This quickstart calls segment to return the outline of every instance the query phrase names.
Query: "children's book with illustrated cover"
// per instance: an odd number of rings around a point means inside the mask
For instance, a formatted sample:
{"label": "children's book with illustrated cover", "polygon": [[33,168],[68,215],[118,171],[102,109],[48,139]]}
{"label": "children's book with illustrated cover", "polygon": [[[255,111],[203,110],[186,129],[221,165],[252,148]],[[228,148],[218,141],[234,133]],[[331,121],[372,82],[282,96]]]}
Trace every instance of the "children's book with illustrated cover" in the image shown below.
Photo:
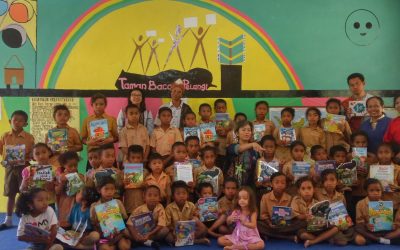
{"label": "children's book with illustrated cover", "polygon": [[26,148],[25,144],[22,144],[18,145],[5,145],[5,155],[3,163],[4,166],[21,166],[25,165],[25,156]]}
{"label": "children's book with illustrated cover", "polygon": [[222,170],[217,167],[213,167],[215,168],[204,170],[198,177],[197,182],[200,183],[206,182],[210,183],[213,187],[213,190],[215,194],[218,194],[219,192],[219,184],[222,184],[218,182],[219,175],[223,174],[222,173]]}
{"label": "children's book with illustrated cover", "polygon": [[349,101],[349,107],[351,110],[351,112],[352,116],[361,117],[366,115],[367,114],[366,103],[365,101]]}
{"label": "children's book with illustrated cover", "polygon": [[178,221],[175,226],[175,230],[176,238],[175,246],[180,246],[193,245],[194,243],[195,223],[196,222],[192,220],[190,221]]}
{"label": "children's book with illustrated cover", "polygon": [[95,206],[95,208],[96,214],[104,237],[108,237],[110,235],[115,231],[120,231],[124,229],[125,229],[125,224],[118,205],[117,201],[114,199],[112,200]]}
{"label": "children's book with illustrated cover", "polygon": [[144,178],[144,172],[143,163],[124,163],[124,178],[129,180],[129,184],[124,186],[126,189],[139,188],[142,186]]}
{"label": "children's book with illustrated cover", "polygon": [[202,161],[198,159],[190,159],[188,160],[192,165],[194,170],[195,169],[201,167],[202,163]]}
{"label": "children's book with illustrated cover", "polygon": [[330,204],[330,211],[328,216],[328,220],[331,225],[334,225],[342,229],[350,228],[353,224],[352,220],[347,211],[346,207],[343,202],[338,201]]}
{"label": "children's book with illustrated cover", "polygon": [[324,122],[324,130],[328,132],[341,134],[342,132],[340,129],[340,128],[344,123],[346,119],[344,115],[340,115],[328,114],[327,115]]}
{"label": "children's book with illustrated cover", "polygon": [[67,129],[63,129],[53,128],[48,131],[48,144],[52,151],[58,153],[62,153],[67,151],[68,149],[68,144],[67,146],[68,138],[68,131]]}
{"label": "children's book with illustrated cover", "polygon": [[272,210],[272,214],[271,219],[272,225],[280,227],[285,227],[290,225],[291,224],[292,216],[292,209],[291,207],[279,206],[273,206]]}
{"label": "children's book with illustrated cover", "polygon": [[199,125],[200,130],[203,136],[204,142],[212,142],[216,140],[217,139],[217,135],[215,127],[216,125],[216,124],[212,122],[210,123],[204,123]]}
{"label": "children's book with illustrated cover", "polygon": [[367,147],[353,147],[352,150],[352,157],[355,159],[359,159],[360,163],[358,167],[358,168],[364,170],[362,171],[367,172],[367,167],[366,163],[368,151],[367,153]]}
{"label": "children's book with illustrated cover", "polygon": [[104,138],[102,139],[109,137],[109,132],[108,123],[107,119],[101,119],[99,120],[95,120],[91,121],[89,125],[90,127],[90,136],[93,138]]}
{"label": "children's book with illustrated cover", "polygon": [[31,170],[33,175],[32,180],[36,182],[37,181],[45,181],[50,182],[54,180],[54,173],[51,165],[36,165],[31,168]]}
{"label": "children's book with illustrated cover", "polygon": [[87,227],[87,221],[82,222],[81,220],[77,225],[76,228],[72,228],[71,230],[66,230],[61,227],[58,227],[56,238],[62,242],[73,247],[77,245],[82,237]]}
{"label": "children's book with illustrated cover", "polygon": [[175,181],[180,180],[181,180],[187,183],[189,182],[193,182],[193,168],[191,163],[189,162],[176,162],[174,163],[175,177]]}
{"label": "children's book with illustrated cover", "polygon": [[284,142],[286,145],[290,145],[292,142],[296,140],[296,133],[294,128],[288,128],[280,127],[279,130],[279,136],[280,140]]}
{"label": "children's book with illustrated cover", "polygon": [[24,235],[37,236],[49,236],[50,234],[50,232],[41,228],[38,227],[31,224],[25,224],[24,229]]}
{"label": "children's book with illustrated cover", "polygon": [[330,204],[328,200],[327,200],[316,203],[312,206],[309,211],[312,216],[307,222],[307,231],[313,232],[322,230],[328,227],[328,216],[330,212]]}
{"label": "children's book with illustrated cover", "polygon": [[316,161],[315,164],[315,172],[320,176],[323,171],[327,169],[331,169],[335,170],[336,166],[336,162],[333,160],[325,160],[321,161]]}
{"label": "children's book with illustrated cover", "polygon": [[199,138],[199,140],[201,139],[200,135],[200,131],[199,127],[184,127],[183,132],[184,137],[184,141],[185,141],[187,137],[191,136],[195,136]]}
{"label": "children's book with illustrated cover", "polygon": [[394,228],[392,228],[393,224],[393,201],[370,201],[369,204],[369,223],[373,225],[373,229],[372,230],[373,232],[384,231],[390,231]]}
{"label": "children's book with illustrated cover", "polygon": [[221,127],[228,128],[230,124],[229,115],[229,113],[217,113],[216,112],[215,117],[216,126]]}
{"label": "children's book with illustrated cover", "polygon": [[257,163],[257,181],[260,182],[266,182],[270,181],[270,176],[271,178],[272,174],[279,171],[279,162],[275,161],[267,162],[262,160],[258,160]]}
{"label": "children's book with illustrated cover", "polygon": [[390,184],[394,184],[394,166],[392,165],[371,165],[370,168],[370,178],[374,178],[379,180],[383,186],[384,192],[392,192],[392,189],[390,188]]}
{"label": "children's book with illustrated cover", "polygon": [[264,132],[266,128],[265,123],[261,124],[255,124],[254,127],[253,131],[254,137],[254,141],[260,141],[264,134]]}
{"label": "children's book with illustrated cover", "polygon": [[306,176],[308,176],[310,173],[311,164],[309,162],[301,161],[294,161],[292,167],[292,172],[294,177],[294,181],[296,181],[300,178]]}
{"label": "children's book with illustrated cover", "polygon": [[340,164],[341,165],[337,166],[336,171],[338,175],[338,177],[342,184],[346,186],[350,186],[354,185],[357,181],[357,166],[360,164],[356,161],[352,160],[352,161]]}
{"label": "children's book with illustrated cover", "polygon": [[131,219],[133,225],[138,232],[140,234],[143,236],[155,229],[156,226],[153,217],[153,212],[150,211],[150,212],[143,213],[135,216],[132,216]]}
{"label": "children's book with illustrated cover", "polygon": [[66,175],[67,181],[67,185],[66,194],[69,196],[73,196],[77,193],[83,188],[85,184],[84,183],[80,177],[78,173],[71,173]]}
{"label": "children's book with illustrated cover", "polygon": [[197,203],[199,210],[200,217],[200,221],[204,222],[207,221],[212,221],[217,219],[218,217],[218,206],[217,197],[210,197],[206,198],[199,198],[199,199]]}

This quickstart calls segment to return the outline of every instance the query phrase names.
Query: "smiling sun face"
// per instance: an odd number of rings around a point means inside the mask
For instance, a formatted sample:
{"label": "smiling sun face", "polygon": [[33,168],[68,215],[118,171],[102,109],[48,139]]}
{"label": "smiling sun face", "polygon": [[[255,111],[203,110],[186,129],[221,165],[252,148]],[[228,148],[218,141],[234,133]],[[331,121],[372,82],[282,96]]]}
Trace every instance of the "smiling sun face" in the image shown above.
{"label": "smiling sun face", "polygon": [[345,31],[348,38],[351,42],[357,45],[361,46],[365,46],[369,45],[375,41],[379,35],[380,27],[379,21],[375,14],[368,10],[362,9],[354,11],[347,17],[345,25]]}

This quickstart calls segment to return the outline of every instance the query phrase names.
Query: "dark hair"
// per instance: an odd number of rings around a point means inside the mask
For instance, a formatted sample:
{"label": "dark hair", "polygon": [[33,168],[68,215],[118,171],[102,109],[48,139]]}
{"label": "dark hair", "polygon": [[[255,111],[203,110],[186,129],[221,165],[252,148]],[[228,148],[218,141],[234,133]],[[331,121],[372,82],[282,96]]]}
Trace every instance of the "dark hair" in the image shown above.
{"label": "dark hair", "polygon": [[88,153],[95,153],[100,154],[101,152],[100,148],[92,148],[88,150]]}
{"label": "dark hair", "polygon": [[303,142],[299,140],[297,140],[293,141],[290,145],[290,150],[291,152],[294,148],[294,147],[298,146],[302,146],[305,151],[306,151],[306,147],[304,143]]}
{"label": "dark hair", "polygon": [[266,135],[262,137],[260,141],[260,145],[263,146],[263,145],[266,141],[270,141],[274,142],[275,145],[276,143],[276,142],[275,138],[271,135]]}
{"label": "dark hair", "polygon": [[339,99],[335,98],[331,98],[326,101],[326,107],[325,105],[326,109],[330,103],[334,103],[338,105],[340,110],[341,105],[341,101]]}
{"label": "dark hair", "polygon": [[250,187],[246,186],[242,186],[239,190],[236,195],[237,199],[235,199],[235,209],[240,209],[238,202],[239,201],[238,196],[241,191],[245,191],[248,193],[249,197],[248,203],[248,207],[250,214],[257,212],[257,203],[255,195],[253,191]]}
{"label": "dark hair", "polygon": [[188,184],[187,186],[186,182],[179,180],[180,181],[176,181],[172,183],[171,188],[172,196],[175,193],[178,188],[183,188],[187,191],[185,192],[188,192]]}
{"label": "dark hair", "polygon": [[144,189],[144,193],[145,195],[147,191],[153,188],[154,189],[156,189],[161,195],[161,191],[159,187],[160,186],[154,185],[149,185]]}
{"label": "dark hair", "polygon": [[255,107],[256,109],[259,105],[263,105],[267,106],[267,110],[269,107],[269,103],[266,101],[262,100],[257,102],[256,102]]}
{"label": "dark hair", "polygon": [[33,201],[36,195],[41,192],[45,192],[47,191],[41,188],[34,187],[32,188],[26,192],[22,192],[19,196],[17,200],[16,205],[15,212],[18,217],[20,217],[23,215],[29,215],[32,210],[30,206],[31,205],[33,205]]}
{"label": "dark hair", "polygon": [[282,109],[281,112],[281,118],[283,114],[283,113],[288,112],[290,114],[291,114],[292,117],[295,117],[295,110],[291,107],[286,107]]}
{"label": "dark hair", "polygon": [[347,154],[347,152],[346,148],[341,145],[335,145],[330,148],[329,156],[332,157],[338,152],[345,152],[343,153]]}
{"label": "dark hair", "polygon": [[213,194],[214,192],[214,190],[212,184],[208,182],[200,182],[197,186],[196,190],[198,194],[199,195],[200,195],[202,190],[205,188],[211,188]]}
{"label": "dark hair", "polygon": [[400,95],[398,95],[394,97],[393,102],[393,107],[395,107],[396,100],[399,98],[400,98]]}
{"label": "dark hair", "polygon": [[379,148],[384,147],[386,147],[390,149],[393,153],[395,152],[394,145],[395,144],[391,143],[384,142],[380,144],[379,143],[377,150],[378,152]]}
{"label": "dark hair", "polygon": [[315,187],[315,184],[313,180],[308,176],[304,176],[300,178],[295,182],[296,187],[299,189],[303,183],[308,181],[311,182],[313,187]]}
{"label": "dark hair", "polygon": [[142,96],[142,100],[140,104],[139,110],[142,114],[146,109],[145,99],[143,91],[139,88],[134,89],[130,90],[128,98],[128,107],[131,104],[133,104],[130,99],[132,92],[137,91],[139,91],[140,92]]}
{"label": "dark hair", "polygon": [[112,149],[115,150],[114,145],[111,143],[107,144],[105,144],[100,146],[100,151],[101,153],[105,151],[106,150]]}
{"label": "dark hair", "polygon": [[235,132],[238,133],[239,129],[248,125],[252,128],[250,129],[253,130],[253,125],[250,121],[244,120],[245,121],[240,121],[236,124],[235,128]]}
{"label": "dark hair", "polygon": [[105,103],[106,106],[107,104],[107,99],[105,95],[101,93],[97,93],[92,96],[90,102],[92,106],[94,102],[98,99],[103,99]]}
{"label": "dark hair", "polygon": [[187,145],[189,141],[194,140],[198,141],[200,144],[200,139],[196,136],[192,136],[194,135],[186,137],[184,144],[185,143]]}
{"label": "dark hair", "polygon": [[172,153],[176,147],[181,146],[185,147],[186,149],[186,145],[182,142],[178,141],[176,142],[172,145],[171,149]]}
{"label": "dark hair", "polygon": [[157,160],[161,160],[162,162],[163,158],[159,153],[153,153],[149,156],[148,163],[149,165],[152,161]]}
{"label": "dark hair", "polygon": [[328,175],[333,174],[338,181],[338,175],[335,169],[326,169],[321,172],[321,177],[322,183],[325,182]]}
{"label": "dark hair", "polygon": [[13,112],[11,116],[11,120],[14,116],[22,116],[24,119],[26,123],[28,120],[28,115],[25,111],[21,110],[17,110]]}
{"label": "dark hair", "polygon": [[185,120],[188,115],[194,115],[195,119],[196,118],[196,114],[192,111],[191,111],[184,113],[182,119]]}
{"label": "dark hair", "polygon": [[286,181],[286,175],[284,173],[280,172],[276,172],[272,174],[270,178],[271,183],[273,180],[274,179],[280,176],[284,176]]}
{"label": "dark hair", "polygon": [[50,154],[49,155],[50,159],[53,155],[53,153],[50,147],[45,143],[40,142],[35,144],[34,143],[34,147],[33,145],[32,151],[35,149],[39,148],[43,148],[42,147],[47,149],[48,150]]}
{"label": "dark hair", "polygon": [[127,156],[129,159],[130,154],[141,154],[143,157],[144,151],[144,150],[142,146],[141,145],[137,145],[135,144],[128,147],[128,152]]}
{"label": "dark hair", "polygon": [[239,112],[235,114],[234,119],[235,121],[239,116],[243,116],[245,119],[246,121],[247,119],[247,115],[245,113]]}
{"label": "dark hair", "polygon": [[382,184],[381,183],[378,179],[372,178],[367,178],[369,179],[365,180],[364,185],[363,187],[366,192],[369,186],[374,184],[378,184],[380,185],[382,190],[383,190]]}
{"label": "dark hair", "polygon": [[236,185],[237,188],[239,185],[238,180],[236,178],[232,177],[226,177],[228,178],[224,178],[223,186],[225,189],[226,184],[230,182],[237,184]]}
{"label": "dark hair", "polygon": [[384,102],[382,98],[378,96],[371,96],[373,97],[369,97],[366,101],[366,107],[368,107],[368,102],[373,99],[377,99],[381,106],[384,107]]}
{"label": "dark hair", "polygon": [[127,105],[125,109],[125,113],[127,114],[128,110],[131,109],[136,109],[140,112],[138,113],[141,113],[140,108],[136,105],[131,103]]}
{"label": "dark hair", "polygon": [[358,73],[354,73],[350,74],[347,78],[347,82],[349,85],[349,82],[351,79],[358,78],[363,82],[364,82],[364,78],[365,79],[363,75],[364,74]]}
{"label": "dark hair", "polygon": [[158,116],[160,116],[162,112],[168,111],[166,112],[169,112],[172,116],[172,110],[168,107],[161,107],[158,111]]}
{"label": "dark hair", "polygon": [[215,156],[216,154],[217,156],[217,151],[215,147],[208,145],[206,146],[202,148],[201,147],[200,154],[201,158],[203,159],[205,152],[213,152]]}
{"label": "dark hair", "polygon": [[75,161],[79,162],[80,158],[78,154],[74,151],[69,151],[62,153],[58,158],[58,160],[62,168],[70,160],[77,160]]}
{"label": "dark hair", "polygon": [[324,149],[324,147],[320,145],[313,145],[310,150],[311,157],[312,156],[314,156],[316,154],[318,150],[323,149]]}
{"label": "dark hair", "polygon": [[100,195],[99,194],[95,188],[85,186],[82,190],[82,199],[86,201],[87,202],[87,206],[90,207],[91,205],[92,204],[100,199]]}
{"label": "dark hair", "polygon": [[207,107],[211,109],[209,110],[212,110],[212,108],[210,104],[206,103],[202,103],[201,105],[200,103],[199,109],[199,113],[200,111],[203,107]]}
{"label": "dark hair", "polygon": [[55,105],[53,108],[53,118],[55,118],[57,112],[61,110],[67,111],[69,115],[70,113],[70,111],[68,107],[64,104],[57,104],[59,105]]}
{"label": "dark hair", "polygon": [[225,105],[226,106],[227,106],[227,102],[223,99],[218,99],[214,101],[214,109],[216,107],[218,103],[221,103]]}
{"label": "dark hair", "polygon": [[306,120],[308,115],[311,111],[315,111],[319,117],[318,122],[319,125],[321,118],[321,111],[316,107],[308,107],[305,113],[306,118]]}
{"label": "dark hair", "polygon": [[357,136],[362,136],[366,138],[368,142],[368,134],[365,132],[361,130],[358,130],[351,134],[350,138],[351,142],[355,142],[354,141]]}
{"label": "dark hair", "polygon": [[113,184],[115,187],[116,185],[115,179],[110,176],[105,176],[101,178],[100,177],[99,182],[98,180],[96,187],[97,185],[97,190],[102,190],[100,189],[107,185],[109,184]]}

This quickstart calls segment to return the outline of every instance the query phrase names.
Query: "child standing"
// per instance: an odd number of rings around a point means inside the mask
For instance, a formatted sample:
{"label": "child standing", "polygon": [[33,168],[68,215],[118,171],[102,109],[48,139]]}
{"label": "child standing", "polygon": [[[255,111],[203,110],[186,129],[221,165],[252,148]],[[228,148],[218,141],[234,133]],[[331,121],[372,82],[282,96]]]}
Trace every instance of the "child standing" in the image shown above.
{"label": "child standing", "polygon": [[160,202],[165,206],[170,202],[171,196],[171,180],[169,176],[163,171],[163,162],[162,157],[159,153],[155,153],[151,155],[150,155],[148,163],[148,165],[151,171],[151,173],[146,177],[145,182],[146,186],[149,186],[154,185],[158,187],[159,187],[161,193],[160,194]]}
{"label": "child standing", "polygon": [[261,124],[265,124],[265,129],[262,135],[262,136],[267,135],[272,135],[275,129],[275,126],[272,121],[268,120],[266,117],[269,111],[269,106],[268,102],[264,101],[258,101],[255,105],[255,110],[256,118],[253,122],[253,125]]}
{"label": "child standing", "polygon": [[[53,250],[63,250],[62,246],[54,243],[56,237],[58,224],[57,217],[53,209],[48,204],[48,196],[45,190],[40,188],[33,188],[27,192],[21,193],[17,200],[16,209],[16,214],[21,217],[19,223],[17,231],[17,237],[19,241],[27,242],[32,244],[31,248],[33,249],[46,250],[44,249]],[[48,232],[48,235],[36,236],[26,233],[26,226],[28,225],[39,228]]]}
{"label": "child standing", "polygon": [[239,190],[234,212],[227,218],[227,224],[236,224],[235,228],[232,234],[219,237],[218,240],[218,244],[225,247],[223,249],[248,249],[253,250],[264,249],[265,245],[259,234],[257,227],[257,212],[256,199],[254,194],[250,188],[244,186]]}
{"label": "child standing", "polygon": [[34,138],[30,133],[25,132],[23,128],[27,126],[28,116],[25,111],[20,110],[12,112],[10,123],[11,127],[11,131],[4,133],[0,139],[0,152],[4,160],[8,158],[7,153],[7,148],[19,145],[25,145],[25,162],[21,164],[12,161],[4,162],[2,163],[5,168],[4,183],[4,194],[7,198],[7,213],[4,222],[0,226],[0,230],[6,229],[12,226],[12,214],[14,210],[16,196],[19,191],[22,180],[22,170],[30,163],[28,163],[31,158],[32,150],[34,143]]}
{"label": "child standing", "polygon": [[326,146],[326,142],[325,133],[323,129],[321,128],[320,124],[321,116],[321,112],[318,108],[314,107],[309,107],[306,111],[305,115],[308,122],[307,126],[301,128],[300,131],[299,140],[300,140],[304,143],[308,150],[314,145],[320,145],[324,147]]}
{"label": "child standing", "polygon": [[[229,144],[227,142],[227,137],[229,133],[232,129],[233,125],[232,121],[230,119],[228,127],[221,126],[217,126],[216,124],[216,128],[217,138],[214,144],[217,149],[217,158],[216,162],[217,166],[221,168],[222,170],[225,166],[226,160],[226,149]],[[218,99],[214,101],[214,112],[217,113],[227,113],[227,102],[223,99]]]}
{"label": "child standing", "polygon": [[[289,107],[285,107],[285,108],[281,110],[281,124],[279,127],[275,128],[273,135],[277,143],[277,147],[276,154],[277,158],[285,161],[289,161],[291,159],[290,148],[291,143],[299,138],[299,129],[292,126],[292,122],[295,116],[295,111],[293,108]],[[282,140],[280,134],[280,128],[293,129],[295,136],[292,141],[290,140]]]}
{"label": "child standing", "polygon": [[[172,154],[173,158],[171,159],[173,163],[173,164],[165,168],[165,171],[169,176],[172,182],[176,181],[175,180],[175,168],[174,164],[175,162],[182,163],[186,162],[188,154],[187,151],[185,144],[182,142],[175,142],[172,146]],[[191,185],[191,189],[193,187],[195,187]]]}
{"label": "child standing", "polygon": [[89,151],[88,152],[88,160],[90,167],[88,171],[86,172],[85,176],[85,180],[86,186],[92,180],[94,179],[94,174],[96,170],[100,167],[101,163],[101,150],[98,148],[93,148]]}

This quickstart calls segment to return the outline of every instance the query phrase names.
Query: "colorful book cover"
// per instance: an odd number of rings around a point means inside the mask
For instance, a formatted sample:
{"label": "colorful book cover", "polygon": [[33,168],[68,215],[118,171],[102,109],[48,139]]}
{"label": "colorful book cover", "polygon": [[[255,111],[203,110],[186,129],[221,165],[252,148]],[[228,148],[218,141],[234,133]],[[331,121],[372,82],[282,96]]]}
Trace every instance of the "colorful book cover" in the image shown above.
{"label": "colorful book cover", "polygon": [[202,163],[202,161],[197,159],[190,159],[188,160],[192,165],[194,170],[195,169],[201,167]]}
{"label": "colorful book cover", "polygon": [[24,235],[37,236],[49,236],[50,234],[50,232],[41,228],[38,227],[31,224],[25,224],[24,229]]}
{"label": "colorful book cover", "polygon": [[116,172],[112,169],[101,169],[103,170],[99,170],[94,173],[94,177],[96,185],[98,183],[102,178],[110,176],[116,180],[117,176]]}
{"label": "colorful book cover", "polygon": [[307,231],[313,232],[315,231],[319,231],[324,229],[327,228],[328,224],[328,216],[330,212],[330,204],[328,200],[327,200],[316,203],[310,209],[310,214],[313,216],[307,222]]}
{"label": "colorful book cover", "polygon": [[216,126],[220,126],[225,128],[229,127],[230,120],[229,119],[229,114],[227,113],[216,113],[215,116]]}
{"label": "colorful book cover", "polygon": [[330,211],[328,216],[328,220],[330,224],[345,229],[351,227],[353,224],[352,220],[347,211],[346,207],[343,202],[338,201],[330,204]]}
{"label": "colorful book cover", "polygon": [[372,230],[373,232],[384,231],[390,231],[394,228],[392,228],[393,224],[393,201],[370,201],[369,204],[369,223],[373,225],[373,229]]}
{"label": "colorful book cover", "polygon": [[296,140],[296,133],[294,128],[288,128],[280,127],[279,130],[279,136],[280,140],[284,142],[286,145],[290,145],[292,142]]}
{"label": "colorful book cover", "polygon": [[118,205],[117,201],[114,199],[112,200],[95,206],[95,209],[98,220],[104,237],[107,237],[112,234],[115,230],[119,232],[120,231],[124,229],[125,229],[125,224]]}
{"label": "colorful book cover", "polygon": [[199,139],[201,138],[200,135],[200,131],[199,127],[184,127],[183,132],[184,137],[184,141],[185,141],[187,137],[191,136],[195,136],[199,138]]}
{"label": "colorful book cover", "polygon": [[349,101],[349,107],[351,110],[352,116],[361,117],[366,115],[367,113],[366,106],[366,102],[364,101]]}
{"label": "colorful book cover", "polygon": [[45,181],[49,182],[53,181],[54,177],[54,175],[53,170],[51,165],[37,165],[32,168],[33,176],[32,180],[35,181]]}
{"label": "colorful book cover", "polygon": [[260,160],[258,160],[257,163],[257,181],[260,182],[266,182],[270,181],[270,176],[271,178],[272,174],[279,171],[279,162],[275,161],[268,162]]}
{"label": "colorful book cover", "polygon": [[153,212],[148,212],[144,213],[134,216],[131,217],[131,222],[132,220],[133,225],[139,233],[139,234],[144,235],[145,235],[150,232],[156,227],[155,222],[153,218]]}
{"label": "colorful book cover", "polygon": [[200,198],[197,203],[199,210],[200,217],[200,221],[204,222],[207,221],[212,221],[217,219],[218,217],[218,206],[217,197],[209,197],[207,198]]}
{"label": "colorful book cover", "polygon": [[324,170],[329,169],[335,169],[336,167],[336,162],[333,160],[325,160],[323,161],[316,161],[315,164],[315,171],[319,176]]}
{"label": "colorful book cover", "polygon": [[68,144],[67,146],[68,138],[68,130],[66,129],[61,129],[53,128],[48,131],[48,144],[50,148],[51,148],[53,152],[66,152],[68,149]]}
{"label": "colorful book cover", "polygon": [[62,227],[58,227],[56,238],[62,242],[73,247],[77,245],[82,237],[87,227],[87,220],[83,223],[80,221],[78,225],[77,225],[75,229],[67,230],[63,229]]}
{"label": "colorful book cover", "polygon": [[309,175],[311,166],[311,164],[307,162],[303,161],[294,161],[292,167],[292,172],[294,177],[294,181],[296,181],[300,178]]}
{"label": "colorful book cover", "polygon": [[200,130],[203,136],[204,142],[212,142],[216,140],[217,139],[217,135],[215,127],[217,125],[214,123],[204,123],[199,125]]}
{"label": "colorful book cover", "polygon": [[272,225],[274,225],[279,227],[283,227],[288,226],[291,224],[292,214],[292,209],[291,207],[279,206],[273,206],[272,210],[272,214],[271,219]]}
{"label": "colorful book cover", "polygon": [[344,123],[346,118],[345,117],[344,115],[340,115],[328,114],[327,115],[324,122],[324,130],[328,132],[337,133],[342,133],[342,131],[340,129],[340,125]]}
{"label": "colorful book cover", "polygon": [[218,194],[219,192],[219,185],[220,183],[218,181],[219,175],[223,174],[222,173],[221,169],[220,169],[216,167],[215,168],[208,170],[202,172],[198,177],[197,182],[200,183],[206,182],[210,183],[213,187],[213,190],[215,194]]}
{"label": "colorful book cover", "polygon": [[175,181],[180,180],[181,180],[187,183],[189,182],[193,182],[193,168],[191,163],[187,162],[188,163],[182,162],[176,162],[174,163],[175,173]]}
{"label": "colorful book cover", "polygon": [[264,123],[262,124],[255,124],[254,127],[253,131],[254,137],[254,141],[260,141],[264,134],[264,132],[266,128]]}
{"label": "colorful book cover", "polygon": [[25,148],[25,144],[20,144],[22,145],[6,145],[5,148],[5,158],[3,164],[6,166],[20,166],[25,165],[25,154],[26,150]]}
{"label": "colorful book cover", "polygon": [[342,184],[346,186],[351,186],[357,182],[357,162],[355,161],[351,161],[339,165],[336,169],[336,171],[338,175],[338,177]]}
{"label": "colorful book cover", "polygon": [[84,183],[80,177],[78,173],[71,173],[66,175],[67,181],[67,186],[66,193],[68,196],[72,196],[79,192],[84,186]]}
{"label": "colorful book cover", "polygon": [[370,178],[374,178],[379,180],[381,183],[385,192],[392,192],[392,189],[390,188],[390,184],[394,184],[394,166],[392,165],[371,165],[370,168]]}
{"label": "colorful book cover", "polygon": [[175,226],[175,230],[176,238],[175,246],[180,246],[193,245],[194,243],[195,222],[196,221],[191,220],[192,221],[178,221]]}
{"label": "colorful book cover", "polygon": [[352,157],[354,158],[358,158],[360,162],[360,166],[358,166],[358,168],[363,169],[365,173],[367,171],[366,160],[367,160],[367,156],[368,152],[367,151],[367,147],[355,147],[353,148],[352,149]]}
{"label": "colorful book cover", "polygon": [[89,125],[90,127],[90,136],[93,138],[107,138],[109,135],[109,131],[107,119],[101,119],[99,120],[95,120],[91,121]]}
{"label": "colorful book cover", "polygon": [[143,163],[124,163],[124,178],[129,180],[129,184],[124,187],[127,189],[137,188],[141,187],[144,179],[144,176]]}

